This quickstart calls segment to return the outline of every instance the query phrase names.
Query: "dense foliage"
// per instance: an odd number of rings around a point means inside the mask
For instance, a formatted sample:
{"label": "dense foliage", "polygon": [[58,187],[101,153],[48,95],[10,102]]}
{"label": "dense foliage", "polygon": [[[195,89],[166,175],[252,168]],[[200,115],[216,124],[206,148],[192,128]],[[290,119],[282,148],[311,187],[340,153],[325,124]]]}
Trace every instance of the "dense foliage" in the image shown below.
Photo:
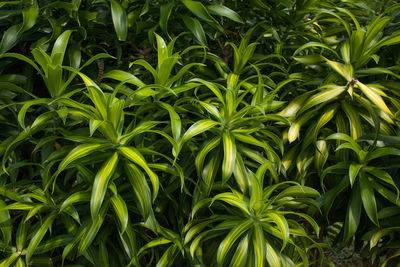
{"label": "dense foliage", "polygon": [[160,0],[15,0],[0,2],[0,156],[0,266],[310,266],[332,266],[338,263],[329,255],[347,250],[369,264],[396,266],[400,263],[400,119],[400,4],[393,0],[176,0],[172,1]]}

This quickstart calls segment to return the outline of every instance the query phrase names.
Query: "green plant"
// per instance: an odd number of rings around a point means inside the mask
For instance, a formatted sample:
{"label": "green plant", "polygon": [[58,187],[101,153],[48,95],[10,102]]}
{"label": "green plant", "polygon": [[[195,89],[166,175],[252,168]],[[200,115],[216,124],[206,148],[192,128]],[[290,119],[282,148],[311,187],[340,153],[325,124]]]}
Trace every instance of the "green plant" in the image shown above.
{"label": "green plant", "polygon": [[0,152],[2,166],[0,172],[0,266],[331,266],[339,264],[329,251],[341,250],[355,254],[352,262],[397,266],[400,260],[398,248],[399,180],[399,49],[400,37],[398,29],[400,4],[393,0],[252,1],[156,0],[65,0],[61,1],[35,0],[31,1],[4,1],[0,3],[0,24],[2,39],[0,46]]}

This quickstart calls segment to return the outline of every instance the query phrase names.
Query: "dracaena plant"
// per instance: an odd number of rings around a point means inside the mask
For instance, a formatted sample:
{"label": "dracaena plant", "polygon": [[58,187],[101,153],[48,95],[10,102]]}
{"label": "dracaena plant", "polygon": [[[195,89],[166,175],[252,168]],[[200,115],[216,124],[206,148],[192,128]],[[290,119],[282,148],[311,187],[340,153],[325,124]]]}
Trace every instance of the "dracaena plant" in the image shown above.
{"label": "dracaena plant", "polygon": [[[218,84],[198,79],[203,86],[212,92],[211,97],[207,93],[207,98],[195,101],[202,110],[204,115],[199,120],[192,124],[177,142],[176,149],[176,154],[179,158],[179,153],[185,143],[202,133],[207,132],[209,140],[201,143],[201,148],[196,156],[195,163],[198,177],[202,182],[200,188],[203,196],[208,196],[218,169],[222,171],[222,182],[226,183],[234,173],[236,183],[242,192],[248,191],[249,185],[243,173],[243,167],[248,164],[254,166],[264,164],[270,171],[275,180],[278,182],[277,171],[280,167],[280,159],[276,151],[282,148],[277,132],[277,128],[272,125],[267,127],[263,124],[276,122],[287,123],[284,118],[273,114],[265,114],[265,113],[280,107],[281,103],[265,102],[263,115],[259,108],[251,105],[240,105],[246,93],[241,93],[237,75],[233,74],[228,77],[226,88]],[[245,164],[245,157],[253,162]]]}
{"label": "dracaena plant", "polygon": [[[66,50],[70,37],[73,32],[72,30],[66,30],[57,39],[54,44],[50,55],[39,47],[32,50],[32,54],[36,62],[36,63],[27,57],[23,55],[15,53],[6,53],[0,56],[3,58],[12,57],[24,61],[33,67],[41,76],[47,88],[49,94],[51,98],[55,98],[62,97],[67,91],[68,87],[71,83],[76,75],[76,72],[66,77],[63,74],[63,63]],[[112,57],[104,53],[103,54],[99,54],[93,57],[80,67],[80,58],[71,60],[72,66],[78,68],[81,70],[96,60],[102,58]]]}
{"label": "dracaena plant", "polygon": [[[14,47],[26,34],[36,23],[39,13],[39,7],[37,1],[30,1],[29,3],[25,3],[22,1],[8,1],[1,3],[1,7],[5,6],[6,9],[2,9],[8,13],[1,18],[2,22],[2,26],[9,18],[13,18],[11,25],[7,30],[4,30],[0,44],[0,54],[3,54]],[[19,23],[21,18],[20,13],[22,9],[22,23]]]}
{"label": "dracaena plant", "polygon": [[[382,146],[382,147],[367,146],[363,147],[346,134],[337,133],[327,137],[326,140],[340,140],[345,142],[337,146],[336,150],[348,150],[350,154],[349,159],[345,161],[341,161],[334,165],[327,167],[321,175],[321,183],[324,188],[326,184],[330,184],[329,189],[323,196],[321,200],[322,209],[327,217],[330,214],[335,201],[342,194],[346,193],[350,189],[349,201],[347,205],[347,210],[342,234],[344,243],[348,242],[355,234],[361,222],[367,223],[365,220],[360,220],[363,209],[371,222],[379,227],[379,218],[378,213],[383,204],[382,201],[388,201],[396,204],[399,194],[399,190],[395,181],[389,173],[389,164],[382,166],[382,161],[389,156],[400,156],[400,150],[395,148]],[[328,182],[328,177],[332,175],[335,182]],[[380,197],[376,196],[375,192],[380,193]]]}
{"label": "dracaena plant", "polygon": [[[272,113],[282,106],[283,102],[274,100],[274,92],[268,92],[263,84],[265,80],[270,81],[269,77],[260,73],[257,66],[251,66],[247,63],[251,58],[256,47],[256,43],[248,44],[250,36],[253,30],[249,30],[238,48],[232,43],[235,51],[234,68],[230,73],[228,66],[214,56],[212,58],[220,68],[221,73],[224,78],[220,78],[213,82],[197,78],[189,81],[201,83],[196,90],[199,96],[194,102],[195,107],[200,111],[195,113],[199,118],[197,122],[191,125],[177,142],[174,148],[174,154],[178,155],[184,145],[197,135],[207,133],[209,140],[202,143],[196,156],[195,163],[198,178],[200,182],[200,187],[196,189],[196,199],[207,197],[213,185],[214,180],[219,170],[221,170],[223,183],[227,182],[233,174],[237,185],[243,193],[249,189],[249,182],[242,171],[246,165],[258,168],[261,164],[270,171],[274,181],[278,182],[278,174],[281,166],[279,154],[275,151],[282,152],[283,146],[279,139],[278,123],[285,125],[289,122],[284,118]],[[246,77],[245,73],[255,69],[257,73],[241,80],[242,76]],[[182,99],[179,103],[187,101],[193,102],[191,98]],[[250,99],[250,104],[246,104],[246,99]],[[227,84],[222,86],[221,82]]]}
{"label": "dracaena plant", "polygon": [[[79,256],[86,253],[97,235],[102,236],[109,226],[104,220],[108,213],[112,211],[115,215],[114,224],[118,225],[120,237],[124,243],[126,239],[132,238],[133,231],[130,225],[127,202],[134,201],[134,212],[142,215],[143,220],[153,231],[158,232],[159,228],[153,214],[152,204],[159,191],[159,179],[153,170],[165,171],[169,173],[167,180],[178,178],[183,188],[183,174],[178,165],[172,165],[174,161],[145,145],[141,151],[141,140],[132,144],[134,137],[152,128],[162,122],[154,121],[145,121],[136,126],[137,120],[133,120],[125,129],[124,124],[124,117],[125,101],[116,97],[117,90],[112,94],[106,94],[88,77],[78,72],[87,85],[88,95],[94,106],[87,104],[80,104],[73,100],[61,98],[54,101],[68,107],[68,114],[71,118],[71,122],[67,121],[66,125],[82,125],[86,131],[66,131],[58,136],[49,136],[37,142],[35,150],[47,149],[42,161],[43,171],[33,175],[41,177],[41,183],[44,189],[31,190],[42,194],[35,196],[29,188],[27,194],[37,202],[30,199],[21,198],[2,208],[3,212],[10,210],[20,210],[27,213],[24,223],[29,223],[36,215],[45,218],[45,225],[32,238],[26,248],[26,262],[30,264],[32,255],[37,254],[36,248],[52,225],[57,214],[65,214],[76,222],[69,220],[68,224],[76,230],[67,229],[71,234],[75,233],[72,239],[68,235],[68,247],[63,240],[58,241],[65,246],[62,254],[62,261],[74,258],[75,253]],[[120,191],[130,187],[134,188],[135,194],[134,199],[125,199]],[[88,215],[82,218],[84,223],[80,226],[81,216],[74,207],[76,204],[81,209],[88,209]],[[146,163],[145,156],[151,155],[163,158],[151,164]],[[132,260],[131,264],[137,262],[135,248],[126,249]],[[44,131],[51,131],[47,123],[42,123],[40,129]],[[73,186],[67,192],[65,186],[71,181],[75,181]],[[42,121],[50,120],[49,115],[46,119],[41,115],[36,119]],[[5,171],[11,172],[15,164],[11,164]],[[144,173],[149,177],[152,189],[148,185]],[[66,140],[57,142],[58,149],[53,149],[57,139]],[[30,128],[36,130],[38,126],[34,123]],[[57,170],[53,173],[53,167],[58,164]],[[69,141],[78,142],[70,146]],[[11,143],[7,148],[8,150],[15,144]],[[51,197],[53,193],[58,194],[56,198]],[[169,160],[170,164],[164,163],[163,160]],[[97,165],[98,170],[92,168]],[[17,189],[24,191],[23,187]],[[95,256],[90,257],[94,261]],[[12,253],[10,260],[14,257]]]}
{"label": "dracaena plant", "polygon": [[[310,160],[315,154],[324,154],[318,147],[317,142],[320,136],[324,137],[330,134],[329,131],[324,133],[324,127],[331,125],[336,125],[336,132],[349,134],[355,140],[365,134],[373,132],[385,134],[392,134],[394,130],[396,121],[393,110],[398,108],[397,101],[385,92],[391,92],[379,80],[371,79],[371,74],[392,73],[389,69],[378,67],[368,68],[368,63],[376,57],[376,53],[384,46],[396,44],[400,41],[399,36],[396,32],[389,36],[382,37],[381,32],[391,19],[387,17],[380,17],[373,21],[365,27],[361,27],[356,18],[348,11],[344,9],[338,9],[342,12],[353,19],[356,29],[352,31],[349,23],[341,19],[332,11],[321,11],[322,14],[336,17],[333,21],[338,21],[343,24],[343,28],[345,40],[331,47],[321,42],[310,42],[298,48],[294,53],[294,59],[311,67],[317,67],[316,71],[325,64],[333,71],[323,79],[305,80],[305,88],[311,84],[316,84],[320,85],[317,89],[306,92],[298,96],[279,114],[289,118],[293,121],[287,133],[287,139],[291,143],[299,138],[300,130],[306,126],[312,125],[303,134],[301,145],[293,148],[303,159],[297,161],[297,168],[300,179],[305,179]],[[313,54],[297,56],[311,47],[319,47],[325,50],[327,55]],[[324,163],[322,162],[316,165],[320,174]],[[287,160],[294,162],[293,157],[288,154]],[[395,108],[390,110],[389,100]],[[336,57],[334,61],[327,58]]]}
{"label": "dracaena plant", "polygon": [[[51,123],[58,123],[56,118],[58,117],[65,121],[68,111],[66,107],[60,103],[55,104],[54,100],[59,98],[63,99],[67,99],[83,89],[70,90],[69,86],[76,75],[76,71],[69,75],[67,80],[63,74],[63,67],[62,65],[68,41],[72,31],[69,30],[62,33],[57,39],[53,47],[51,55],[49,55],[39,48],[35,48],[32,53],[39,66],[29,58],[23,55],[15,53],[7,53],[0,56],[6,58],[15,58],[26,62],[36,70],[42,78],[47,87],[50,98],[40,98],[16,85],[12,83],[6,83],[5,86],[13,89],[13,91],[23,92],[32,97],[33,99],[20,102],[16,102],[5,104],[1,108],[10,110],[17,114],[17,121],[19,125],[15,125],[16,128],[20,127],[24,130],[18,134],[15,138],[11,138],[4,151],[5,156],[3,158],[2,164],[4,171],[7,157],[17,145],[20,145],[26,139],[38,132]],[[41,114],[33,115],[33,122],[28,126],[26,126],[26,120],[28,116],[31,121],[30,114],[30,108],[37,105],[43,106],[43,110]],[[110,57],[108,54],[99,54],[89,60],[78,69],[81,70],[92,63],[95,59]],[[13,108],[15,105],[23,105],[18,109]]]}
{"label": "dracaena plant", "polygon": [[375,227],[365,234],[362,239],[366,241],[365,243],[365,247],[363,247],[363,253],[367,254],[371,253],[373,259],[377,259],[381,256],[384,260],[381,266],[394,266],[399,264],[399,256],[398,243],[399,227],[392,224],[393,220],[398,218],[399,214],[399,209],[398,205],[386,207],[379,211],[378,216],[380,220],[380,227]]}
{"label": "dracaena plant", "polygon": [[[310,205],[317,207],[313,199],[320,194],[314,189],[289,182],[285,182],[263,187],[265,171],[261,167],[255,174],[246,168],[244,171],[247,178],[250,182],[250,189],[247,195],[233,189],[217,194],[213,197],[201,201],[194,207],[191,216],[195,219],[188,223],[185,230],[186,234],[184,242],[189,245],[190,254],[194,261],[205,267],[216,261],[218,266],[245,266],[249,265],[264,266],[294,266],[298,264],[309,265],[307,254],[313,246],[320,248],[314,240],[312,233],[307,231],[301,221],[312,226],[314,233],[318,236],[319,228],[314,220],[308,215],[299,210]],[[209,218],[202,218],[201,212],[208,204],[212,214]]]}
{"label": "dracaena plant", "polygon": [[175,0],[103,0],[21,1],[0,1],[0,151],[2,166],[0,172],[0,266],[276,266],[345,265],[336,255],[352,251],[352,265],[398,266],[399,166],[399,81],[399,2],[394,0],[339,0],[233,1]]}
{"label": "dracaena plant", "polygon": [[[136,32],[140,29],[149,29],[149,39],[154,38],[151,35],[159,26],[166,35],[184,31],[190,31],[198,42],[206,46],[208,37],[204,28],[215,32],[219,35],[225,35],[224,29],[221,24],[222,20],[218,21],[213,15],[216,15],[221,18],[226,18],[237,23],[243,23],[242,19],[235,11],[220,3],[207,3],[210,5],[203,5],[204,1],[180,0],[182,1],[140,1],[140,4],[127,2],[121,2],[118,0],[112,0],[110,3],[111,14],[114,28],[119,39],[123,41],[127,40],[129,29],[136,25]],[[142,15],[149,14],[151,15],[155,13],[158,15],[157,19],[146,24],[139,20]],[[179,16],[174,15],[174,12],[178,12]],[[127,10],[133,10],[128,13]],[[186,25],[182,28],[180,25]]]}
{"label": "dracaena plant", "polygon": [[[130,63],[130,68],[136,67],[136,71],[139,66],[144,68],[151,76],[153,81],[146,84],[135,76],[133,73],[119,70],[112,70],[106,73],[102,78],[107,79],[107,78],[134,85],[140,90],[142,95],[153,96],[154,100],[159,100],[164,97],[171,96],[171,95],[176,97],[180,94],[195,87],[198,83],[183,80],[184,76],[190,73],[190,69],[199,66],[203,66],[204,64],[195,62],[187,64],[182,64],[182,57],[189,52],[195,49],[202,48],[198,46],[190,46],[181,52],[174,52],[174,45],[180,36],[176,37],[167,44],[163,38],[157,34],[155,34],[157,42],[157,65],[154,67],[144,59],[140,59]],[[126,93],[129,96],[134,96],[137,92],[130,91]],[[183,65],[181,68],[177,68],[178,65]],[[145,73],[139,72],[143,75]]]}

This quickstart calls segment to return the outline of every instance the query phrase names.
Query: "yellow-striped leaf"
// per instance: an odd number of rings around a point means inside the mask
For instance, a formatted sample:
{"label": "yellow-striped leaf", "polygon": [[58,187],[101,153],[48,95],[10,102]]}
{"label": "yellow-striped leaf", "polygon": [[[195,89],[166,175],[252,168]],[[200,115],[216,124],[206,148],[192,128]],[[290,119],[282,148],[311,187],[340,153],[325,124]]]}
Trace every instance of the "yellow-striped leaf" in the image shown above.
{"label": "yellow-striped leaf", "polygon": [[132,162],[141,167],[148,175],[152,184],[153,190],[153,201],[154,201],[158,193],[159,187],[159,180],[156,174],[150,169],[141,153],[136,149],[132,147],[119,147],[119,152],[128,159]]}
{"label": "yellow-striped leaf", "polygon": [[236,144],[234,138],[229,132],[225,131],[223,134],[222,139],[223,137],[224,156],[222,168],[222,182],[224,183],[229,179],[233,172],[235,166],[236,154]]}
{"label": "yellow-striped leaf", "polygon": [[118,162],[118,154],[115,152],[103,165],[96,175],[95,178],[92,190],[90,205],[91,215],[93,219],[98,216],[99,211],[104,199],[107,190],[108,184],[117,166]]}
{"label": "yellow-striped leaf", "polygon": [[357,82],[356,84],[367,97],[367,98],[375,104],[381,109],[390,115],[393,115],[380,95],[373,89],[358,81]]}

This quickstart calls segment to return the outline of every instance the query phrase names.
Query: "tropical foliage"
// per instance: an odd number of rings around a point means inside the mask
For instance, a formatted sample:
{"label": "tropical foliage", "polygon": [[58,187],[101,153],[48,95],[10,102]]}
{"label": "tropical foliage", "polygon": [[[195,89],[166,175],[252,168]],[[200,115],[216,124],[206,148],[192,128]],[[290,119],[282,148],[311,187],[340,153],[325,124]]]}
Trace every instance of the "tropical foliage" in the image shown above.
{"label": "tropical foliage", "polygon": [[400,80],[400,4],[395,0],[253,0],[247,1],[159,0],[70,0],[60,1],[38,0],[0,1],[1,42],[0,47],[0,266],[333,266],[339,263],[329,256],[332,251],[349,250],[369,265],[396,266],[400,263]]}

